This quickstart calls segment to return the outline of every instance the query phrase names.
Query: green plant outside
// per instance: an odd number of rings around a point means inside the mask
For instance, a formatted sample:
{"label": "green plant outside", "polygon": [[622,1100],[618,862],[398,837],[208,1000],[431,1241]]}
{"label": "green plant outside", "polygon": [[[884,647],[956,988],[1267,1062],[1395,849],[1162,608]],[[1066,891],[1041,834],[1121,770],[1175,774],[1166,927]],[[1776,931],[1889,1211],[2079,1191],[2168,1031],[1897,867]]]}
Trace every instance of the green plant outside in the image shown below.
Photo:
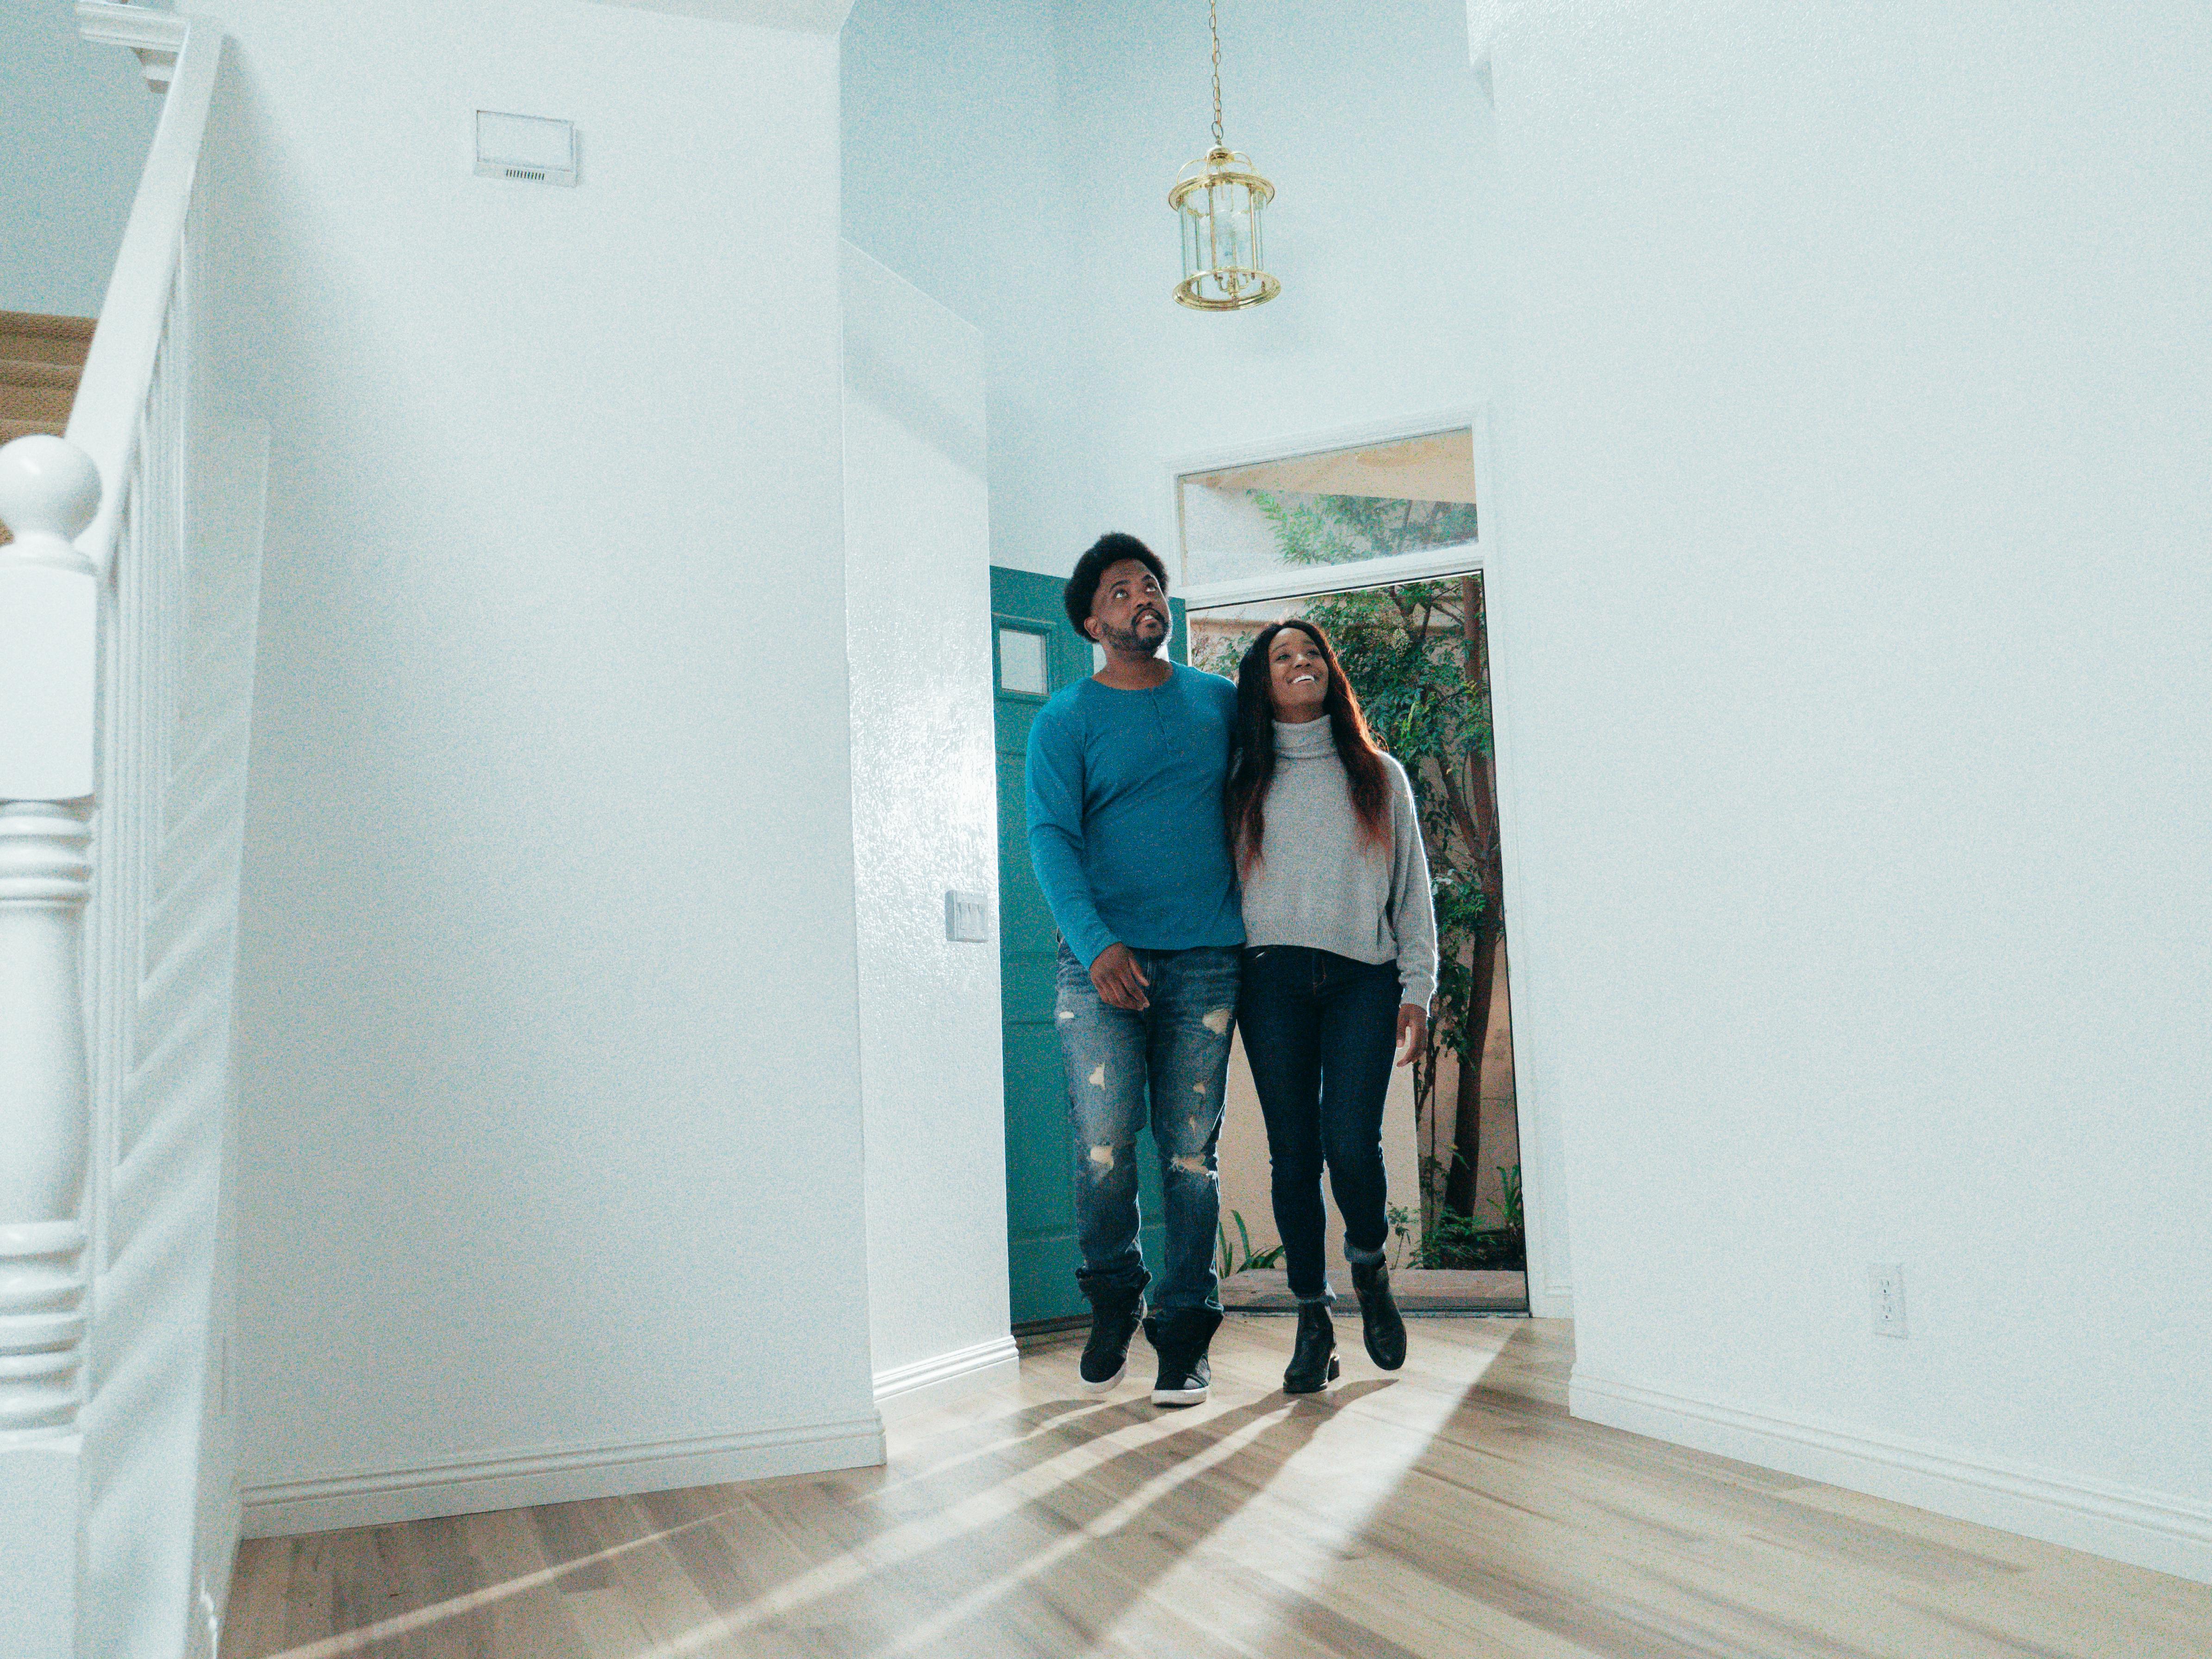
{"label": "green plant outside", "polygon": [[1409,1206],[1393,1206],[1389,1212],[1394,1237],[1392,1266],[1442,1269],[1526,1270],[1526,1249],[1521,1199],[1521,1165],[1498,1166],[1503,1197],[1486,1201],[1499,1212],[1498,1222],[1488,1222],[1439,1205],[1431,1220],[1415,1235],[1420,1218]]}
{"label": "green plant outside", "polygon": [[1228,1221],[1218,1219],[1218,1236],[1216,1267],[1218,1276],[1224,1279],[1243,1271],[1270,1268],[1279,1264],[1285,1248],[1279,1243],[1263,1251],[1253,1252],[1248,1228],[1240,1210],[1231,1209],[1229,1216],[1235,1223],[1242,1255],[1232,1245],[1228,1231]]}

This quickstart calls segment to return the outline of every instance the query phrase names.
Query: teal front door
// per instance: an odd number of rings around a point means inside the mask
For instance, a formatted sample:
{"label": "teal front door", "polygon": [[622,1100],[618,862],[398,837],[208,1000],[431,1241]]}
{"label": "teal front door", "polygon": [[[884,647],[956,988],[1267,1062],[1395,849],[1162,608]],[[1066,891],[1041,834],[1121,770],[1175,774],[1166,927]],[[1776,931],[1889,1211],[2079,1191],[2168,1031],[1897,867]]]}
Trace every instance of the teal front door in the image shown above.
{"label": "teal front door", "polygon": [[[1061,605],[1062,579],[995,567],[991,571],[994,615],[1006,1149],[1011,1317],[1016,1327],[1066,1318],[1088,1311],[1074,1278],[1079,1261],[1073,1204],[1073,1158],[1054,1014],[1055,927],[1030,865],[1027,845],[1024,770],[1030,725],[1050,693],[1093,672],[1091,644],[1069,625]],[[1142,1249],[1154,1267],[1163,1259],[1159,1176],[1147,1136],[1139,1157]],[[1182,607],[1174,604],[1172,654],[1184,656]]]}

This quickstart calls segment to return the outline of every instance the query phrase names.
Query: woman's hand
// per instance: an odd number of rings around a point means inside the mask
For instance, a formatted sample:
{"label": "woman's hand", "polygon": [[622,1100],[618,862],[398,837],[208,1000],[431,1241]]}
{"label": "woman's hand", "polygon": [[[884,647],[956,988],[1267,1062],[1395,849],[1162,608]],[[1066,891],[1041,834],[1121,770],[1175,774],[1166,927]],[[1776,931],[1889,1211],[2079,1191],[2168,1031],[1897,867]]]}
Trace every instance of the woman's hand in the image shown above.
{"label": "woman's hand", "polygon": [[1425,1042],[1427,1029],[1427,1015],[1420,1006],[1403,1004],[1398,1012],[1395,1065],[1401,1066],[1410,1064],[1414,1057],[1422,1051]]}

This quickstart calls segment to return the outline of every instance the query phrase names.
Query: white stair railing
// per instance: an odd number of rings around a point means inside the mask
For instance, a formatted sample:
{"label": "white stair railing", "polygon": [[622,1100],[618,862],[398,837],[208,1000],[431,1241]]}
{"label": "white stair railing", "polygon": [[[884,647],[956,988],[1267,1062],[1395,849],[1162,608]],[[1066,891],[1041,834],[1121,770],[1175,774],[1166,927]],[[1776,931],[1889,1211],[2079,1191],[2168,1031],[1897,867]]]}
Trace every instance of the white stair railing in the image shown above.
{"label": "white stair railing", "polygon": [[249,450],[195,407],[198,175],[223,38],[210,21],[151,14],[176,56],[164,107],[64,438],[27,437],[0,449],[0,513],[16,538],[0,550],[0,1650],[10,1659],[211,1656],[237,1516],[222,1386],[221,1146],[229,1093],[229,1028],[258,564],[258,520],[243,534],[238,499],[258,489]]}

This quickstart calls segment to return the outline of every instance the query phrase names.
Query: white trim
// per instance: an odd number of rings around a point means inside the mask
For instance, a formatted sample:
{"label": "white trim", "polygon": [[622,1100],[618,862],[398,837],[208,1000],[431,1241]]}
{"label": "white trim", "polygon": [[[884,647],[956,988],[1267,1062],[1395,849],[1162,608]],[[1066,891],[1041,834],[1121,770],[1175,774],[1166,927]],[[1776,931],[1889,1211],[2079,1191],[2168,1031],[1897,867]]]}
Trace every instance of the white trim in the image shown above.
{"label": "white trim", "polygon": [[874,1374],[874,1397],[879,1410],[888,1418],[903,1417],[982,1389],[995,1382],[1011,1379],[1018,1374],[1019,1352],[1011,1334],[966,1347]]}
{"label": "white trim", "polygon": [[1298,598],[1456,576],[1480,571],[1484,568],[1484,551],[1480,542],[1459,544],[1440,551],[1408,554],[1337,565],[1289,567],[1280,573],[1196,585],[1174,596],[1190,611],[1288,598]]}
{"label": "white trim", "polygon": [[1540,907],[1532,908],[1526,870],[1529,849],[1518,800],[1516,692],[1525,613],[1516,599],[1504,506],[1486,406],[1474,411],[1473,424],[1480,544],[1488,552],[1484,568],[1494,760],[1505,914],[1509,916],[1508,962],[1516,1124],[1522,1174],[1528,1295],[1532,1317],[1573,1317],[1565,1172],[1553,1162],[1557,1107],[1545,1095],[1548,1078],[1539,1042],[1540,998],[1538,940],[1544,923]]}
{"label": "white trim", "polygon": [[204,19],[185,21],[178,52],[175,79],[156,128],[67,425],[66,437],[91,456],[100,475],[102,495],[98,514],[74,544],[106,578],[113,550],[146,398],[166,323],[224,40],[220,26]]}
{"label": "white trim", "polygon": [[120,46],[131,50],[138,56],[149,91],[165,94],[173,76],[178,56],[187,35],[188,20],[173,12],[108,0],[78,0],[75,9],[80,36],[90,43]]}
{"label": "white trim", "polygon": [[1992,1463],[1925,1443],[1659,1391],[1595,1375],[1577,1363],[1569,1387],[1570,1412],[1581,1419],[2212,1584],[2212,1507],[2165,1495],[2025,1466]]}
{"label": "white trim", "polygon": [[187,35],[188,20],[173,11],[112,0],[77,0],[75,9],[81,37],[91,43],[116,45],[136,50],[155,50],[174,54],[180,50]]}
{"label": "white trim", "polygon": [[[1567,1320],[1574,1317],[1571,1284],[1565,1279],[1552,1279],[1539,1267],[1540,1247],[1527,1245],[1528,1261],[1526,1279],[1530,1317]],[[1526,1146],[1522,1149],[1524,1215],[1527,1212],[1527,1186],[1531,1161]]]}
{"label": "white trim", "polygon": [[716,1437],[453,1461],[409,1468],[243,1486],[241,1534],[249,1537],[276,1536],[640,1492],[869,1466],[884,1462],[881,1417],[872,1412],[864,1417]]}
{"label": "white trim", "polygon": [[[1342,449],[1400,441],[1475,426],[1483,419],[1487,405],[1467,404],[1436,410],[1386,417],[1333,428],[1282,434],[1171,457],[1166,464],[1170,491],[1178,478],[1190,474],[1302,458]],[[1484,462],[1479,448],[1475,457],[1478,510],[1486,478],[1480,470]]]}

